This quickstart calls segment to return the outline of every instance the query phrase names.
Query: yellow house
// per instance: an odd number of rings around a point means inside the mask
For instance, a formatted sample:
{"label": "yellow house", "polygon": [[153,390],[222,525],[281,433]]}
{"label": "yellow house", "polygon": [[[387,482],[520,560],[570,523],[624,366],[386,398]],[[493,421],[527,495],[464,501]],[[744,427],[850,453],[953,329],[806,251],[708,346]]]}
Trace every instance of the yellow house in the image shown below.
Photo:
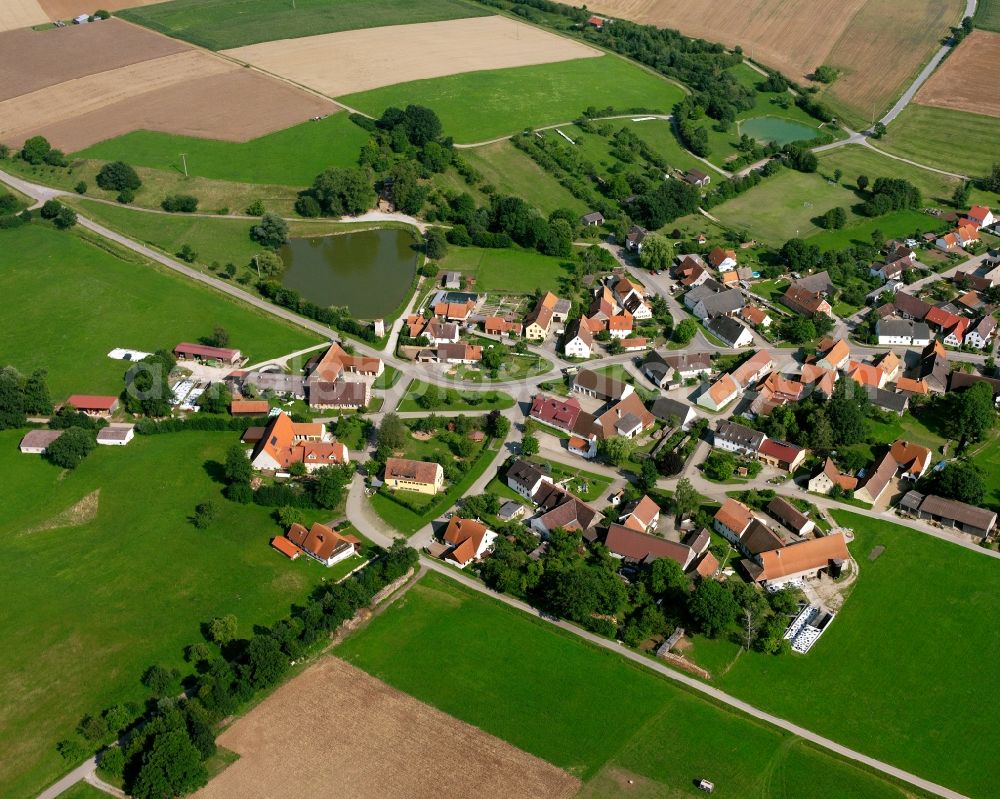
{"label": "yellow house", "polygon": [[543,341],[548,337],[551,327],[553,319],[553,314],[551,309],[540,302],[536,307],[525,319],[524,335],[527,340],[534,340]]}
{"label": "yellow house", "polygon": [[384,482],[389,488],[406,490],[433,495],[442,490],[444,482],[443,470],[440,464],[400,458],[390,458],[386,461]]}

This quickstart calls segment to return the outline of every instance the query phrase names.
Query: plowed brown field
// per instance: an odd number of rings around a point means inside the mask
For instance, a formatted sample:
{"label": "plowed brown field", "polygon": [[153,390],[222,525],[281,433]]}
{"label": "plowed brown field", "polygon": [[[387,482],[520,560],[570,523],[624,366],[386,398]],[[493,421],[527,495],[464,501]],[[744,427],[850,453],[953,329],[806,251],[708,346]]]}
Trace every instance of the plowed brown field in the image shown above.
{"label": "plowed brown field", "polygon": [[439,77],[467,72],[548,63],[598,56],[602,53],[586,45],[501,16],[483,17],[365,29],[269,42],[223,51],[228,55],[333,97],[419,79]]}
{"label": "plowed brown field", "polygon": [[976,30],[952,53],[918,92],[915,99],[918,103],[986,115],[1000,117],[1000,34]]}
{"label": "plowed brown field", "polygon": [[743,48],[752,58],[777,69],[798,81],[824,62],[844,71],[829,91],[830,98],[868,119],[874,106],[878,115],[889,107],[936,48],[948,25],[957,23],[963,5],[961,0],[702,0],[595,0],[587,5],[593,12],[677,29],[686,34]]}
{"label": "plowed brown field", "polygon": [[0,34],[0,101],[66,81],[192,49],[188,45],[115,19],[102,22],[38,32],[28,29]]}
{"label": "plowed brown field", "polygon": [[222,733],[217,742],[242,756],[195,795],[195,799],[301,799],[308,796],[330,799],[465,799],[476,796],[500,799],[567,799],[577,793],[580,782],[565,772],[494,737],[402,693],[339,659],[330,657],[307,669]]}

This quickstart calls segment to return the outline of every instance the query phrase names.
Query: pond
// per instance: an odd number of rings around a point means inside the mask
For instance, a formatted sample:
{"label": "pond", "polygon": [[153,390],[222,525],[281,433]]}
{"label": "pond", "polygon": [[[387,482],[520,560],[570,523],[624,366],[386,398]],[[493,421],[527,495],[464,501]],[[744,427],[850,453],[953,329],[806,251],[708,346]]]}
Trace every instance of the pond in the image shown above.
{"label": "pond", "polygon": [[386,316],[395,310],[410,292],[417,265],[416,239],[410,231],[397,229],[376,229],[312,238],[293,238],[279,252],[286,266],[281,280],[283,285],[298,292],[303,298],[322,306],[347,306],[357,319],[371,319]]}
{"label": "pond", "polygon": [[764,116],[742,120],[739,124],[740,133],[748,135],[761,142],[773,142],[779,145],[784,145],[795,141],[808,140],[820,135],[820,131],[814,127],[787,119],[771,116]]}

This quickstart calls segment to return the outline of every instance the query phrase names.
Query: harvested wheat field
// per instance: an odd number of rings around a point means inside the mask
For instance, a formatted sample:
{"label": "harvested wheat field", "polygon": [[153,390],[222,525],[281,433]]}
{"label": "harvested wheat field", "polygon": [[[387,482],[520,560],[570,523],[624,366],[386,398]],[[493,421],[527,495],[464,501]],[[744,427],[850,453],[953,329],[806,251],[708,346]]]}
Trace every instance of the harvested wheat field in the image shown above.
{"label": "harvested wheat field", "polygon": [[556,62],[603,55],[591,47],[500,16],[483,17],[365,29],[269,42],[223,51],[228,55],[333,97],[420,79],[440,77],[468,72]]}
{"label": "harvested wheat field", "polygon": [[104,140],[139,129],[233,141],[246,141],[339,110],[333,103],[262,74],[241,67],[201,51],[187,51],[72,80],[0,102],[0,141],[18,147],[28,136],[43,135],[55,146],[70,153]]}
{"label": "harvested wheat field", "polygon": [[387,685],[339,659],[329,657],[306,670],[224,731],[217,743],[240,754],[240,758],[195,795],[196,799],[300,799],[307,796],[329,799],[465,799],[469,797],[492,797],[498,799],[567,799],[577,793],[580,782],[567,773],[480,730],[443,713]]}
{"label": "harvested wheat field", "polygon": [[37,32],[29,29],[0,34],[0,101],[70,80],[189,50],[189,45],[114,19],[96,23]]}
{"label": "harvested wheat field", "polygon": [[0,5],[0,31],[5,31],[28,27],[48,22],[49,18],[36,0],[1,0]]}
{"label": "harvested wheat field", "polygon": [[939,39],[950,24],[957,24],[963,3],[959,0],[706,0],[697,4],[686,0],[598,0],[587,5],[598,13],[676,29],[689,35],[732,46],[741,45],[747,54],[799,81],[826,62],[845,71],[829,90],[831,98],[867,118],[875,102],[878,113],[887,109],[937,47]]}
{"label": "harvested wheat field", "polygon": [[1000,118],[1000,89],[996,88],[1000,77],[1000,33],[991,33],[977,30],[970,34],[944,62],[918,92],[915,99],[920,104],[976,113]]}
{"label": "harvested wheat field", "polygon": [[97,7],[111,12],[115,12],[123,9],[148,5],[164,1],[162,0],[100,0],[97,6],[90,0],[38,0],[39,4],[45,13],[52,21],[61,20],[70,20],[81,14],[91,14]]}

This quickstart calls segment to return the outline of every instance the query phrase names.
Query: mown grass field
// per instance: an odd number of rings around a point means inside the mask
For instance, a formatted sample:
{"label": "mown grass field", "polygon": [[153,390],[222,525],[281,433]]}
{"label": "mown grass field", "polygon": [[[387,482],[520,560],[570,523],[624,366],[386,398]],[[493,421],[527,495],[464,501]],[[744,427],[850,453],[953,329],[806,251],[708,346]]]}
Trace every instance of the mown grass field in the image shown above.
{"label": "mown grass field", "polygon": [[975,26],[982,29],[1000,33],[1000,0],[979,0],[974,18]]}
{"label": "mown grass field", "polygon": [[119,393],[127,362],[110,360],[106,355],[115,346],[151,351],[210,334],[217,324],[229,330],[232,343],[255,361],[282,355],[320,343],[320,338],[139,259],[122,260],[72,232],[60,232],[36,222],[32,225],[0,234],[0,291],[17,311],[17,324],[8,324],[0,341],[0,364],[10,364],[25,372],[38,368],[47,369],[49,387],[57,402],[70,393]]}
{"label": "mown grass field", "polygon": [[491,249],[472,247],[450,247],[446,256],[438,262],[441,271],[458,271],[475,277],[477,291],[529,294],[537,290],[559,292],[565,281],[573,278],[572,263],[569,259],[562,259],[519,248]]}
{"label": "mown grass field", "polygon": [[809,242],[815,244],[824,250],[831,249],[844,249],[857,243],[872,244],[872,234],[877,230],[883,234],[880,239],[903,238],[937,229],[941,225],[940,220],[918,211],[897,211],[878,218],[860,220],[850,226],[836,230],[827,230],[809,237]]}
{"label": "mown grass field", "polygon": [[548,64],[467,73],[439,78],[408,82],[342,97],[343,103],[377,117],[389,106],[403,106],[414,103],[431,107],[441,118],[445,134],[462,143],[471,143],[514,134],[526,128],[571,121],[589,107],[622,109],[637,108],[668,113],[685,93],[680,87],[618,57],[607,55]]}
{"label": "mown grass field", "polygon": [[582,796],[701,796],[693,782],[704,775],[715,781],[718,796],[814,799],[841,797],[904,797],[898,788],[803,744],[792,736],[723,709],[619,658],[615,653],[597,649],[534,618],[454,584],[445,577],[431,574],[338,649],[337,654],[390,684],[579,776],[586,783]]}
{"label": "mown grass field", "polygon": [[232,142],[147,131],[135,131],[94,145],[77,153],[74,157],[104,161],[123,160],[133,165],[183,174],[184,164],[181,154],[185,155],[188,175],[212,179],[260,184],[308,186],[318,174],[329,167],[356,167],[361,147],[369,139],[369,134],[351,121],[346,113],[336,113],[322,120],[310,121],[246,142]]}
{"label": "mown grass field", "polygon": [[218,50],[273,40],[293,38],[363,28],[437,21],[456,18],[489,15],[488,9],[460,0],[422,0],[418,3],[400,0],[298,0],[293,4],[285,0],[175,0],[171,2],[125,10],[117,14],[130,21],[209,49]]}
{"label": "mown grass field", "polygon": [[942,204],[949,201],[959,183],[958,179],[954,178],[887,157],[872,149],[858,145],[848,145],[819,154],[819,172],[823,175],[831,178],[835,169],[841,169],[843,174],[841,182],[854,188],[857,176],[864,174],[868,176],[872,183],[879,177],[905,178],[920,190],[926,202],[934,204]]}
{"label": "mown grass field", "polygon": [[410,382],[396,410],[400,412],[416,412],[421,411],[443,413],[450,411],[507,409],[514,406],[514,399],[507,394],[499,391],[468,390],[448,388],[439,390],[439,399],[437,404],[427,409],[417,401],[426,394],[431,385],[416,379]]}
{"label": "mown grass field", "polygon": [[[501,195],[513,195],[523,197],[546,215],[558,208],[568,208],[581,215],[591,210],[559,183],[557,179],[544,170],[527,155],[505,139],[494,144],[458,151],[459,155],[483,176],[486,182],[494,186]],[[467,187],[459,187],[459,191],[469,191]]]}
{"label": "mown grass field", "polygon": [[[860,566],[860,576],[839,616],[808,656],[768,657],[754,653],[742,655],[729,672],[718,680],[721,688],[831,738],[974,797],[992,797],[1000,778],[1000,766],[991,755],[1000,743],[993,704],[988,700],[983,675],[994,673],[1000,663],[1000,642],[988,620],[993,617],[1000,578],[995,560],[903,527],[842,511],[833,511],[838,523],[855,529],[856,541],[849,547]],[[886,549],[873,563],[867,558],[876,544]],[[761,691],[763,685],[782,685],[781,691]]]}
{"label": "mown grass field", "polygon": [[1000,160],[1000,118],[951,110],[910,104],[889,127],[888,132],[882,140],[875,142],[875,146],[897,155],[953,172],[978,177],[988,173],[992,165]]}
{"label": "mown grass field", "polygon": [[[16,448],[23,431],[0,432],[0,502],[5,509],[0,522],[0,581],[4,584],[4,611],[0,616],[0,676],[0,704],[4,709],[4,722],[0,727],[0,779],[5,797],[28,799],[70,767],[55,751],[56,742],[70,736],[82,716],[121,701],[143,701],[148,694],[138,681],[145,668],[154,663],[183,667],[182,647],[200,640],[199,624],[220,614],[235,613],[241,636],[286,614],[291,603],[301,602],[328,571],[306,557],[292,563],[271,549],[268,540],[280,531],[265,507],[231,504],[221,497],[222,484],[216,481],[227,448],[238,441],[237,433],[181,433],[137,438],[125,448],[100,447],[76,470],[66,474],[38,456],[21,454]],[[198,530],[188,521],[196,503],[214,499],[223,511],[208,529]],[[94,518],[70,512],[81,500],[99,490]],[[69,511],[58,528],[31,531]]]}

